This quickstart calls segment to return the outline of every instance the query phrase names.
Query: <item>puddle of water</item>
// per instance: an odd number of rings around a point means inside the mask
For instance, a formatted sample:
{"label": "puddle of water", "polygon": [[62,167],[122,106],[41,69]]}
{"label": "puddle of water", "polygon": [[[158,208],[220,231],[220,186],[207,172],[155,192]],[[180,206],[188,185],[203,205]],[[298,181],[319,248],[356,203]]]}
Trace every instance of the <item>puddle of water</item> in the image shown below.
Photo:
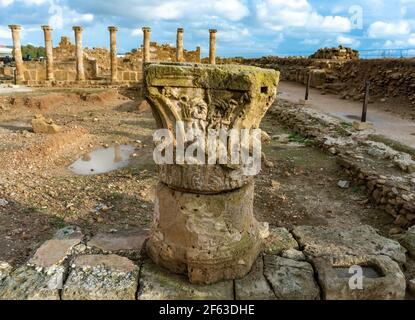
{"label": "puddle of water", "polygon": [[[375,278],[379,278],[383,276],[380,272],[373,267],[367,266],[360,266],[362,267],[363,275],[364,277],[373,279]],[[341,278],[350,278],[353,274],[349,274],[349,267],[336,267],[335,270],[337,275]]]}
{"label": "puddle of water", "polygon": [[90,175],[106,173],[115,170],[125,167],[129,164],[131,154],[134,152],[135,148],[129,145],[117,145],[107,148],[99,149],[89,153],[85,154],[79,159],[72,164],[69,168],[71,171],[79,175]]}

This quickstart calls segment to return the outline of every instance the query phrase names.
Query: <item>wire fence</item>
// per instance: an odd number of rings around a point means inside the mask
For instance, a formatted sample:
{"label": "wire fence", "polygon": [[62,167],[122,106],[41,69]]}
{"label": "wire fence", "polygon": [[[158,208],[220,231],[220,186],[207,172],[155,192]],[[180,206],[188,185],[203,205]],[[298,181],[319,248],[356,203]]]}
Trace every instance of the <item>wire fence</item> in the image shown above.
{"label": "wire fence", "polygon": [[[371,59],[394,58],[415,58],[415,48],[389,48],[387,49],[367,49],[359,50],[359,55],[361,59]],[[314,53],[309,51],[298,51],[295,52],[276,53],[277,56],[284,57],[308,57]]]}

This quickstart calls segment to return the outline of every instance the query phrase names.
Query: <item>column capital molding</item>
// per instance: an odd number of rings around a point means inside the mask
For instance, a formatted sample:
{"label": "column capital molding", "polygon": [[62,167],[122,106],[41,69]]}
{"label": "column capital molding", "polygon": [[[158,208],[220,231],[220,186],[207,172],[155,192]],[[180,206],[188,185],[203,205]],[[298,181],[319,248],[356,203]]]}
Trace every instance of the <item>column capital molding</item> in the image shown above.
{"label": "column capital molding", "polygon": [[118,31],[118,27],[114,26],[109,26],[108,29],[110,32],[117,32]]}
{"label": "column capital molding", "polygon": [[21,30],[21,26],[19,25],[9,25],[9,28],[12,30]]}
{"label": "column capital molding", "polygon": [[75,32],[79,32],[83,31],[83,27],[79,26],[73,26],[72,28]]}
{"label": "column capital molding", "polygon": [[47,25],[43,25],[42,27],[41,25],[42,30],[47,31],[53,31],[53,28],[51,26]]}

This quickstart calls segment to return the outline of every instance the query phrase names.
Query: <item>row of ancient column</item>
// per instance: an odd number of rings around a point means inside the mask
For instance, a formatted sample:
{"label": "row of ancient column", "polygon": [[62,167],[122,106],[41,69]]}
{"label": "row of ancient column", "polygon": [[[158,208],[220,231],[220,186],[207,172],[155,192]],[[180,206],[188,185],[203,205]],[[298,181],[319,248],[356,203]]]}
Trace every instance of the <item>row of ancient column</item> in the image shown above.
{"label": "row of ancient column", "polygon": [[[8,25],[12,32],[12,36],[15,62],[16,66],[16,82],[21,83],[24,79],[24,71],[22,53],[21,49],[20,34],[21,26],[17,25]],[[53,29],[49,26],[42,26],[44,33],[46,56],[46,81],[54,81],[53,55],[52,32]],[[73,29],[75,34],[76,56],[76,68],[77,80],[81,81],[85,80],[85,73],[83,59],[82,32],[83,28],[79,26],[74,26]],[[111,80],[117,82],[117,57],[116,34],[118,30],[114,25],[107,28],[110,33],[110,50]],[[150,39],[151,29],[148,27],[143,27],[143,62],[148,62],[151,60],[150,55]],[[177,28],[176,55],[176,62],[184,62],[183,43],[184,28]],[[209,29],[210,36],[209,59],[209,64],[215,64],[216,60],[216,29]]]}

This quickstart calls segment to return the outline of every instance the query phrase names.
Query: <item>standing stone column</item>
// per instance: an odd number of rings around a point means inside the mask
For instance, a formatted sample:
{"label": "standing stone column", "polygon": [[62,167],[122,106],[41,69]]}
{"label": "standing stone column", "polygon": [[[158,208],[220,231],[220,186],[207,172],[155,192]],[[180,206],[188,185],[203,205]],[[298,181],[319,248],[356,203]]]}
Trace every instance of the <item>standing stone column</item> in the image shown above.
{"label": "standing stone column", "polygon": [[118,28],[114,26],[109,26],[108,29],[110,33],[110,51],[111,71],[111,81],[115,82],[116,80],[117,82],[117,54],[116,37],[116,33],[118,30]]}
{"label": "standing stone column", "polygon": [[215,29],[210,29],[209,31],[210,35],[210,39],[209,56],[209,63],[215,65],[216,63],[216,36],[217,30]]}
{"label": "standing stone column", "polygon": [[183,45],[183,41],[184,29],[182,28],[178,28],[177,31],[176,51],[176,61],[179,62],[183,62],[184,60]]}
{"label": "standing stone column", "polygon": [[149,62],[150,60],[150,42],[151,28],[149,27],[144,27],[142,28],[143,32],[143,62]]}
{"label": "standing stone column", "polygon": [[83,56],[82,35],[83,28],[79,26],[74,26],[73,29],[75,34],[76,50],[76,60],[77,76],[77,80],[80,81],[84,81],[85,79],[84,63]]}
{"label": "standing stone column", "polygon": [[42,28],[44,32],[45,43],[46,57],[46,80],[49,81],[53,81],[54,79],[53,57],[53,52],[52,35],[51,33],[53,29],[49,26],[45,25],[46,26],[42,26]]}
{"label": "standing stone column", "polygon": [[14,56],[16,67],[16,83],[20,83],[25,80],[24,79],[24,70],[22,54],[21,47],[20,34],[21,26],[19,25],[9,25],[9,29],[10,28],[12,32],[13,46]]}
{"label": "standing stone column", "polygon": [[[173,157],[173,163],[157,163],[159,182],[156,192],[154,220],[147,245],[147,252],[155,263],[177,273],[186,274],[192,283],[207,284],[223,280],[243,277],[248,273],[261,250],[263,237],[266,233],[266,224],[259,224],[253,215],[254,185],[253,175],[260,170],[260,155],[254,163],[256,170],[249,172],[250,162],[240,163],[221,161],[218,155],[211,157],[211,153],[204,147],[198,150],[199,155],[195,155],[192,146],[199,141],[205,142],[211,137],[212,129],[228,132],[234,128],[240,134],[240,129],[252,130],[259,127],[260,121],[276,97],[279,75],[278,71],[246,66],[220,65],[222,66],[161,63],[152,63],[145,69],[144,84],[144,95],[152,109],[158,128],[168,130],[171,134],[170,144],[163,141],[167,146],[161,153],[167,154],[169,148],[174,155],[183,154],[178,146],[185,146],[186,161],[182,161],[182,157]],[[246,138],[240,145],[241,150],[249,150],[252,145]],[[225,146],[222,150],[226,161],[233,149]],[[196,138],[193,134],[185,135],[187,129],[196,130],[200,133]],[[260,133],[254,140],[260,144]],[[216,140],[209,146],[218,146]],[[194,161],[203,158],[204,162]],[[207,158],[215,160],[207,162]]]}
{"label": "standing stone column", "polygon": [[200,46],[197,46],[196,49],[196,62],[200,63],[201,61],[201,50]]}

